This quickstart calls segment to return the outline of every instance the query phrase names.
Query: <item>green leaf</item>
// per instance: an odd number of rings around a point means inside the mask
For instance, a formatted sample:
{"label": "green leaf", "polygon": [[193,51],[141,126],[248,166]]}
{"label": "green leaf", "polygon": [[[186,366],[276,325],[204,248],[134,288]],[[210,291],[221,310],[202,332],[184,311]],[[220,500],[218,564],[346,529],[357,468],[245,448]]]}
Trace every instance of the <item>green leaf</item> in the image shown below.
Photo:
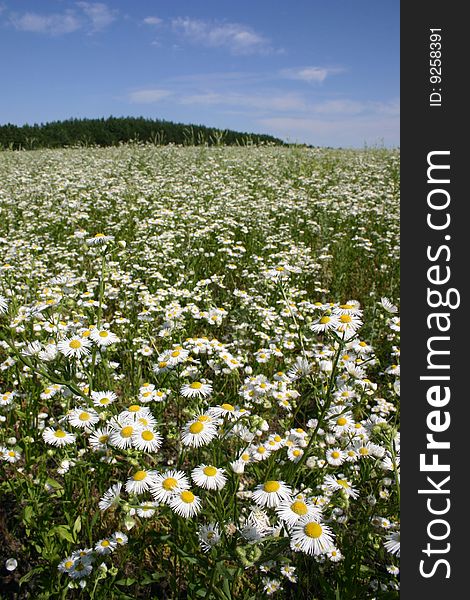
{"label": "green leaf", "polygon": [[47,478],[46,483],[55,489],[60,490],[58,489],[62,489],[62,485],[58,482],[55,480],[51,478]]}
{"label": "green leaf", "polygon": [[223,582],[223,589],[227,597],[231,600],[231,593],[228,579],[224,579]]}
{"label": "green leaf", "polygon": [[81,520],[81,516],[79,515],[76,519],[73,528],[73,533],[75,536],[79,533],[80,533],[82,525]]}
{"label": "green leaf", "polygon": [[33,509],[31,506],[27,505],[24,510],[24,516],[23,518],[25,523],[28,524],[30,523],[33,511]]}
{"label": "green leaf", "polygon": [[72,543],[75,541],[72,535],[72,534],[66,526],[62,525],[58,526],[57,526],[51,530],[54,533],[60,538],[69,542]]}
{"label": "green leaf", "polygon": [[40,566],[42,567],[36,567],[32,569],[27,573],[19,580],[19,584],[20,586],[24,583],[28,582],[34,575],[43,571],[44,567]]}

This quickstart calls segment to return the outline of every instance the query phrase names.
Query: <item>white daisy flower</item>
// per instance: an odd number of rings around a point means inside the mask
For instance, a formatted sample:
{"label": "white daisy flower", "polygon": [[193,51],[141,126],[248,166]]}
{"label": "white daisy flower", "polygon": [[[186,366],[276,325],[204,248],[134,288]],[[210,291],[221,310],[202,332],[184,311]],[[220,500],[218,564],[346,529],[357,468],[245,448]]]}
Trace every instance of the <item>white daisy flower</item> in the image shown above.
{"label": "white daisy flower", "polygon": [[50,427],[48,427],[43,430],[42,436],[45,442],[52,445],[59,446],[59,447],[74,443],[76,438],[75,434],[67,432],[60,428],[56,430]]}
{"label": "white daisy flower", "polygon": [[79,336],[73,336],[73,337],[62,340],[57,344],[59,351],[67,357],[79,358],[83,356],[88,355],[90,351],[91,342],[86,338]]}
{"label": "white daisy flower", "polygon": [[169,502],[170,507],[179,515],[185,518],[191,517],[197,514],[202,508],[202,504],[200,498],[196,496],[189,490],[181,490],[172,496]]}
{"label": "white daisy flower", "polygon": [[154,478],[156,474],[154,471],[138,470],[127,480],[125,487],[126,491],[131,494],[140,494],[147,490],[151,488],[154,482]]}
{"label": "white daisy flower", "polygon": [[109,441],[110,444],[120,449],[124,449],[129,448],[132,444],[132,436],[137,431],[138,427],[127,419],[119,417],[111,420],[109,423],[111,430]]}
{"label": "white daisy flower", "polygon": [[339,320],[336,316],[332,315],[324,315],[311,325],[312,330],[316,333],[321,333],[332,330],[336,330],[339,325]]}
{"label": "white daisy flower", "polygon": [[150,491],[156,501],[168,504],[170,500],[178,491],[190,489],[190,482],[184,472],[175,470],[169,470],[161,474],[155,474],[153,478],[152,484]]}
{"label": "white daisy flower", "polygon": [[68,416],[69,423],[74,427],[81,428],[86,428],[94,425],[99,422],[100,419],[98,413],[92,409],[76,408],[71,411]]}
{"label": "white daisy flower", "polygon": [[289,526],[293,526],[299,519],[307,515],[312,517],[319,518],[321,514],[320,509],[300,498],[296,498],[285,502],[283,502],[276,507],[276,512],[279,518]]}
{"label": "white daisy flower", "polygon": [[326,459],[329,464],[333,466],[337,466],[341,465],[344,461],[346,457],[346,453],[341,449],[337,447],[333,447],[335,448],[328,449],[326,453]]}
{"label": "white daisy flower", "polygon": [[214,546],[218,544],[221,538],[220,532],[217,523],[211,523],[208,525],[200,525],[198,531],[199,542],[203,552],[209,552]]}
{"label": "white daisy flower", "polygon": [[253,501],[258,505],[263,507],[265,506],[270,508],[278,506],[281,502],[290,500],[291,496],[291,489],[283,481],[271,480],[258,485],[253,492],[252,497]]}
{"label": "white daisy flower", "polygon": [[381,304],[386,311],[393,314],[398,312],[398,308],[386,297],[382,297],[381,300]]}
{"label": "white daisy flower", "polygon": [[195,381],[189,384],[184,384],[181,388],[180,392],[182,396],[192,398],[203,398],[207,397],[211,394],[212,390],[212,385],[208,383],[199,381]]}
{"label": "white daisy flower", "polygon": [[251,456],[254,461],[259,462],[265,460],[270,456],[271,452],[271,450],[269,450],[265,444],[259,444],[261,445],[251,447],[250,452]]}
{"label": "white daisy flower", "polygon": [[400,557],[400,531],[394,531],[396,532],[389,533],[386,537],[386,541],[384,542],[384,546],[388,552],[397,556]]}
{"label": "white daisy flower", "polygon": [[115,541],[111,539],[106,538],[99,540],[96,544],[94,548],[96,552],[100,555],[107,555],[112,553],[116,549],[117,545]]}
{"label": "white daisy flower", "polygon": [[99,346],[104,347],[108,346],[112,344],[120,341],[118,336],[110,331],[106,329],[98,329],[96,328],[91,331],[90,336],[93,342]]}
{"label": "white daisy flower", "polygon": [[208,444],[217,436],[217,431],[215,425],[212,423],[207,421],[195,420],[187,423],[182,432],[182,442],[184,446],[199,447]]}
{"label": "white daisy flower", "polygon": [[113,505],[117,503],[120,497],[122,487],[122,483],[118,482],[118,483],[112,485],[103,495],[98,504],[101,511],[105,511]]}
{"label": "white daisy flower", "polygon": [[128,540],[128,536],[122,532],[118,531],[111,536],[111,540],[117,544],[118,545],[123,545],[127,544]]}
{"label": "white daisy flower", "polygon": [[343,478],[337,478],[331,475],[326,475],[324,480],[324,484],[328,491],[332,492],[337,491],[341,491],[346,493],[348,497],[355,499],[360,495],[357,489],[355,489],[349,481]]}
{"label": "white daisy flower", "polygon": [[162,436],[151,428],[150,427],[135,430],[132,436],[132,444],[136,449],[147,452],[154,452],[158,450],[161,446],[162,442]]}
{"label": "white daisy flower", "polygon": [[156,508],[160,505],[156,502],[146,502],[146,503],[138,507],[135,511],[138,516],[142,518],[150,518],[155,514]]}
{"label": "white daisy flower", "polygon": [[91,246],[95,246],[106,245],[110,242],[114,240],[114,236],[110,235],[106,235],[100,232],[101,233],[97,233],[91,238],[87,238],[86,243]]}
{"label": "white daisy flower", "polygon": [[8,308],[8,300],[2,295],[0,295],[0,314],[4,314],[7,312]]}
{"label": "white daisy flower", "polygon": [[297,521],[290,532],[291,542],[291,549],[295,551],[300,551],[312,555],[316,555],[325,554],[331,551],[334,547],[334,538],[330,528],[309,515],[306,515]]}
{"label": "white daisy flower", "polygon": [[93,401],[94,406],[102,408],[111,404],[117,399],[117,395],[111,391],[91,391],[91,397]]}
{"label": "white daisy flower", "polygon": [[101,450],[105,450],[108,446],[110,435],[110,429],[107,427],[103,428],[99,428],[94,430],[88,439],[88,443],[94,451]]}
{"label": "white daisy flower", "polygon": [[300,447],[295,445],[293,445],[289,447],[287,451],[287,455],[288,459],[295,463],[299,462],[302,457],[304,453],[304,449]]}
{"label": "white daisy flower", "polygon": [[192,478],[196,485],[205,489],[212,490],[221,490],[225,485],[227,480],[224,469],[215,467],[215,466],[203,464],[192,470]]}
{"label": "white daisy flower", "polygon": [[71,569],[68,571],[68,575],[73,579],[81,579],[89,576],[93,569],[93,566],[88,562],[84,562],[81,560],[75,560]]}

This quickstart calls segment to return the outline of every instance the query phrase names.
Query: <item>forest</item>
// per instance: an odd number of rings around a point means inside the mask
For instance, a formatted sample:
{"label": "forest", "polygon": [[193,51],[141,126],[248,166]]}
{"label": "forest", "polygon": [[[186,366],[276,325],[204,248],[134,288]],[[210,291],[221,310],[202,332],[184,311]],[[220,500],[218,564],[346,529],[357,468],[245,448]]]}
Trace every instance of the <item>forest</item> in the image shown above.
{"label": "forest", "polygon": [[112,146],[130,142],[153,143],[157,145],[177,144],[190,146],[197,145],[257,145],[262,144],[285,145],[281,140],[270,135],[223,130],[199,125],[190,125],[163,120],[138,117],[111,117],[107,118],[91,119],[71,119],[31,125],[20,126],[12,124],[0,125],[0,149],[9,149],[13,150],[43,148],[54,148],[72,146]]}

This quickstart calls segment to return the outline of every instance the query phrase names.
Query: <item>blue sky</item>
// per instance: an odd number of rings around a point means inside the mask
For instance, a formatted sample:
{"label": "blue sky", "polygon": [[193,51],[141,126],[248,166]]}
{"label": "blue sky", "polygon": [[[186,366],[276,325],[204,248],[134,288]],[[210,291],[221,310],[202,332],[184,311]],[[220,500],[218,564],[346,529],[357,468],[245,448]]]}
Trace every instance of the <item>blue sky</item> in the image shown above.
{"label": "blue sky", "polygon": [[399,145],[399,0],[301,0],[289,2],[278,0],[191,0],[152,0],[93,2],[69,0],[0,0],[0,82],[0,123],[31,124],[72,117],[141,116],[276,135],[288,141],[330,146]]}

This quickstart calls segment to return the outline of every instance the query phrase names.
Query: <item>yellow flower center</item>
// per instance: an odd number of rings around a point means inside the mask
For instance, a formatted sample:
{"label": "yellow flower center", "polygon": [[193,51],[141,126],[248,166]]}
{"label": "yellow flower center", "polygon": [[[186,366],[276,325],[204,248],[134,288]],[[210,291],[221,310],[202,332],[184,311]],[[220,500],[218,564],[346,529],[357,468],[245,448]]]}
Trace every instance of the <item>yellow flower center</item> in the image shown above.
{"label": "yellow flower center", "polygon": [[337,425],[342,426],[346,425],[347,421],[347,419],[343,417],[341,417],[337,419]]}
{"label": "yellow flower center", "polygon": [[99,402],[100,404],[105,405],[109,403],[110,401],[111,400],[107,397],[104,397],[99,400]]}
{"label": "yellow flower center", "polygon": [[350,323],[352,321],[352,317],[349,315],[345,314],[340,316],[340,320],[341,322],[347,324],[345,323]]}
{"label": "yellow flower center", "polygon": [[346,489],[348,489],[350,487],[347,481],[342,479],[338,479],[337,482],[340,485]]}
{"label": "yellow flower center", "polygon": [[180,351],[176,350],[172,352],[171,355],[174,358],[178,357],[180,355]]}
{"label": "yellow flower center", "polygon": [[137,412],[139,411],[141,407],[139,405],[133,404],[135,405],[130,405],[128,409],[131,412]]}
{"label": "yellow flower center", "polygon": [[106,331],[100,331],[99,334],[100,337],[105,338],[109,336],[109,333]]}
{"label": "yellow flower center", "polygon": [[101,543],[101,546],[106,547],[108,547],[110,544],[111,543],[107,540],[103,540]]}
{"label": "yellow flower center", "polygon": [[320,320],[320,324],[326,324],[330,322],[331,320],[331,318],[327,316],[323,316]]}
{"label": "yellow flower center", "polygon": [[301,450],[297,449],[296,448],[293,452],[294,457],[296,457],[296,458],[300,456],[301,456],[302,452]]}
{"label": "yellow flower center", "polygon": [[196,382],[192,382],[189,387],[193,389],[201,389],[202,385],[202,383],[197,381]]}
{"label": "yellow flower center", "polygon": [[340,305],[341,310],[342,309],[349,310],[354,308],[354,305],[350,304],[342,304],[344,305]]}
{"label": "yellow flower center", "polygon": [[144,471],[140,470],[136,472],[135,472],[133,476],[133,480],[136,481],[142,481],[147,477],[147,473]]}
{"label": "yellow flower center", "polygon": [[66,434],[62,429],[61,431],[60,429],[56,431],[54,435],[58,438],[63,438],[67,435]]}
{"label": "yellow flower center", "polygon": [[340,453],[336,451],[333,451],[331,455],[333,459],[337,459],[340,458]]}
{"label": "yellow flower center", "polygon": [[67,561],[66,561],[64,566],[65,566],[66,569],[70,569],[73,565],[73,561],[69,561],[71,560]]}
{"label": "yellow flower center", "polygon": [[69,342],[69,347],[73,349],[77,349],[81,347],[82,345],[82,344],[79,340],[75,339]]}
{"label": "yellow flower center", "polygon": [[234,411],[234,406],[228,403],[223,403],[220,407],[227,411]]}
{"label": "yellow flower center", "polygon": [[99,437],[99,442],[103,444],[104,444],[108,441],[109,437],[109,435],[105,434]]}
{"label": "yellow flower center", "polygon": [[203,470],[203,472],[206,476],[211,477],[215,476],[217,472],[217,469],[213,466],[206,466]]}
{"label": "yellow flower center", "polygon": [[199,434],[204,429],[204,425],[199,421],[196,422],[191,424],[189,428],[190,433],[195,434]]}
{"label": "yellow flower center", "polygon": [[257,448],[257,452],[260,454],[264,454],[266,452],[266,448],[263,446],[261,446]]}
{"label": "yellow flower center", "polygon": [[201,422],[206,422],[210,420],[210,417],[207,415],[202,415],[198,416],[197,420]]}
{"label": "yellow flower center", "polygon": [[359,454],[363,455],[367,455],[369,454],[369,450],[365,447],[361,447],[359,450]]}
{"label": "yellow flower center", "polygon": [[310,522],[305,525],[304,530],[305,533],[308,537],[316,539],[322,536],[323,530],[321,526],[317,523],[313,522]]}
{"label": "yellow flower center", "polygon": [[277,481],[268,481],[264,484],[263,489],[265,492],[272,493],[277,492],[280,488],[280,483]]}
{"label": "yellow flower center", "polygon": [[176,486],[177,488],[178,483],[176,479],[172,477],[167,477],[162,483],[162,487],[167,491],[172,491]]}
{"label": "yellow flower center", "polygon": [[154,439],[155,436],[152,431],[146,430],[142,432],[141,437],[146,441],[150,441]]}
{"label": "yellow flower center", "polygon": [[131,436],[133,432],[133,427],[131,426],[125,426],[121,431],[121,437],[126,438],[132,437]]}
{"label": "yellow flower center", "polygon": [[303,502],[299,500],[296,500],[291,506],[291,510],[296,514],[301,516],[307,514],[308,510],[308,509],[307,505]]}
{"label": "yellow flower center", "polygon": [[245,453],[241,455],[241,459],[246,462],[249,461],[250,457],[251,456],[247,453]]}
{"label": "yellow flower center", "polygon": [[82,412],[81,414],[80,412],[79,419],[81,421],[86,421],[90,419],[90,414],[86,412]]}
{"label": "yellow flower center", "polygon": [[193,493],[190,491],[186,490],[182,492],[181,491],[180,497],[183,502],[189,504],[193,502],[194,502],[195,497]]}

